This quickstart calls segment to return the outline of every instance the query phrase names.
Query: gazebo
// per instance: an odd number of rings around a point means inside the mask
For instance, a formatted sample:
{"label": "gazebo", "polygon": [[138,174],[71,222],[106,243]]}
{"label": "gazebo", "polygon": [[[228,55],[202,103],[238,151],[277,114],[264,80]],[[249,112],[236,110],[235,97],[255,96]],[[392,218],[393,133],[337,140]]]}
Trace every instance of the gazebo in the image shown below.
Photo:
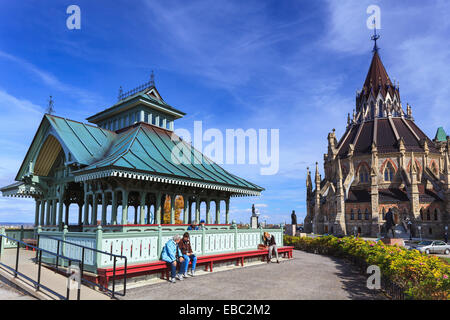
{"label": "gazebo", "polygon": [[[4,196],[26,197],[34,198],[36,203],[35,228],[38,235],[46,235],[98,249],[127,256],[131,263],[158,260],[161,248],[170,237],[185,230],[194,219],[198,222],[201,218],[206,221],[206,227],[201,231],[192,231],[193,250],[199,254],[255,249],[261,241],[262,229],[239,230],[230,224],[229,217],[230,197],[258,196],[264,189],[224,170],[174,133],[174,120],[184,117],[184,113],[167,104],[156,89],[155,82],[151,81],[125,94],[120,91],[118,103],[86,119],[92,124],[86,124],[45,113],[13,184],[0,189]],[[182,195],[184,203],[182,223],[175,224],[175,199]],[[92,269],[110,264],[107,260],[92,253],[91,263]],[[69,206],[78,206],[78,224],[69,224]],[[162,213],[165,200],[170,201],[170,221],[163,224]],[[40,247],[50,250],[56,250],[52,241],[41,236]],[[282,229],[274,229],[278,243],[282,244]],[[200,217],[200,205],[206,202],[206,216]],[[225,203],[225,218],[221,220],[221,207]],[[81,253],[73,252],[64,253],[75,257]],[[211,212],[211,203],[215,203],[215,212]]]}

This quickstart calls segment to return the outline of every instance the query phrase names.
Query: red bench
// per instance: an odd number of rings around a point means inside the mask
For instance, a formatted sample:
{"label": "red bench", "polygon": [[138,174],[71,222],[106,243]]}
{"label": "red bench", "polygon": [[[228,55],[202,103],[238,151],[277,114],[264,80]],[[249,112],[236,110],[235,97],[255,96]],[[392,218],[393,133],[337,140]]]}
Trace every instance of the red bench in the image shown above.
{"label": "red bench", "polygon": [[[22,241],[28,245],[32,246],[37,247],[37,240],[35,239],[23,239]],[[30,247],[26,246],[25,248],[26,250],[30,250]],[[32,250],[35,251],[34,247]]]}
{"label": "red bench", "polygon": [[[205,265],[205,271],[209,270],[211,273],[213,270],[213,266],[214,262],[218,262],[236,260],[236,265],[244,266],[244,259],[248,258],[261,256],[263,262],[268,255],[268,249],[257,249],[259,250],[244,251],[211,255],[197,256],[197,265]],[[148,274],[156,272],[161,272],[161,279],[169,279],[170,270],[167,263],[164,261],[157,261],[149,263],[132,265],[127,266],[127,278]],[[108,283],[113,276],[114,268],[98,268],[97,271],[99,283],[106,288],[108,288]],[[293,246],[278,247],[278,254],[285,258],[292,258]],[[116,269],[116,279],[121,279],[124,275],[124,267],[119,265]]]}

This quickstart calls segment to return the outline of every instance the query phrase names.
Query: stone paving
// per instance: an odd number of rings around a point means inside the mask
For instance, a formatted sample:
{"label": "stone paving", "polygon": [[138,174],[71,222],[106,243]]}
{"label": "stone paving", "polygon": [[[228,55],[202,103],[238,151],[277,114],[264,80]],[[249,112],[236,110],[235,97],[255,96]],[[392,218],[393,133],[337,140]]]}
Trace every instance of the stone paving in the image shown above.
{"label": "stone paving", "polygon": [[175,283],[165,282],[127,290],[127,294],[123,299],[159,299],[216,300],[235,299],[239,300],[252,299],[317,299],[322,300],[337,299],[341,300],[378,299],[385,299],[383,295],[377,292],[367,289],[366,284],[366,277],[360,273],[348,262],[330,257],[294,250],[293,260],[283,261],[279,264],[273,263],[269,264],[265,263],[247,267],[218,272],[186,279]]}

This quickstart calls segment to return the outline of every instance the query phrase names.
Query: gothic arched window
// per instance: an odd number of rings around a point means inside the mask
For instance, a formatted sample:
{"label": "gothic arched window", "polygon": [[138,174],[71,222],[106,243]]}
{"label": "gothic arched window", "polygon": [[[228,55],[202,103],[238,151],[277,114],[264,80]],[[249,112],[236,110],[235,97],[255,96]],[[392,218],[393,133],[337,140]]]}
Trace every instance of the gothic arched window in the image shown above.
{"label": "gothic arched window", "polygon": [[369,220],[369,213],[367,207],[365,210],[365,220]]}
{"label": "gothic arched window", "polygon": [[434,214],[434,220],[437,221],[438,219],[438,213],[437,209],[435,209]]}
{"label": "gothic arched window", "polygon": [[360,182],[363,183],[365,183],[369,181],[369,176],[366,166],[365,168],[364,166],[360,168],[359,173]]}
{"label": "gothic arched window", "polygon": [[362,210],[358,209],[358,220],[362,220],[362,216],[361,211]]}
{"label": "gothic arched window", "polygon": [[393,167],[392,167],[391,163],[388,162],[385,168],[384,173],[384,180],[387,181],[393,181],[394,171]]}
{"label": "gothic arched window", "polygon": [[430,221],[431,219],[431,217],[429,209],[427,211],[427,220]]}
{"label": "gothic arched window", "polygon": [[382,213],[382,219],[385,220],[385,208],[383,208]]}
{"label": "gothic arched window", "polygon": [[351,209],[350,214],[350,219],[353,220],[354,220],[354,211],[355,210]]}
{"label": "gothic arched window", "polygon": [[383,117],[383,104],[380,100],[379,105],[379,109],[378,107],[379,113],[379,117]]}

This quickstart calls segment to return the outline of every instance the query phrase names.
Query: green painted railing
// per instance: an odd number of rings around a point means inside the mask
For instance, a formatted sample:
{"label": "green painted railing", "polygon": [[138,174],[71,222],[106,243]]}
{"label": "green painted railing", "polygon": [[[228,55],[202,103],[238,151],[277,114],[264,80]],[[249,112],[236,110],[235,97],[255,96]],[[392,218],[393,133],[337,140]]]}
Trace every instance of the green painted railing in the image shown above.
{"label": "green painted railing", "polygon": [[[95,232],[69,232],[67,228],[62,231],[47,231],[39,229],[39,247],[53,252],[57,252],[57,241],[44,237],[49,236],[106,252],[127,257],[129,265],[146,263],[159,260],[163,246],[176,234],[182,235],[186,230],[188,226],[173,226],[150,225],[146,226],[127,227],[120,232],[98,226],[95,228]],[[199,256],[253,250],[257,249],[258,244],[262,243],[263,231],[274,235],[276,242],[279,246],[283,246],[283,229],[239,229],[229,226],[223,229],[208,226],[201,230],[189,231],[192,247],[195,254]],[[87,270],[95,272],[97,268],[112,267],[113,263],[111,256],[86,250],[84,259]],[[81,259],[81,247],[66,244],[60,246],[60,254],[76,259]],[[120,266],[121,261],[117,261]]]}
{"label": "green painted railing", "polygon": [[[14,228],[7,228],[9,229],[4,229],[5,231],[5,235],[10,238],[17,239],[15,240],[23,241],[23,239],[34,239],[35,237],[35,231],[34,229]],[[4,244],[4,248],[16,248],[17,246],[17,242],[6,239],[5,238]]]}

